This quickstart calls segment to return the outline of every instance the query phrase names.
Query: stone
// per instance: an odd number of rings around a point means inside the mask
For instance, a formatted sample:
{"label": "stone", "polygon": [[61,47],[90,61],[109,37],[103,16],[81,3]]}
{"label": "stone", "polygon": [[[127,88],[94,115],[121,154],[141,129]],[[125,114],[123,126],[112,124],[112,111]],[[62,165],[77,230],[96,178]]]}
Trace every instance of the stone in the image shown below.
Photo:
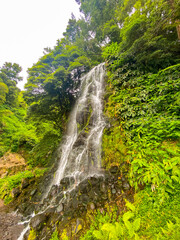
{"label": "stone", "polygon": [[119,169],[118,166],[112,166],[109,171],[110,171],[111,174],[117,174]]}
{"label": "stone", "polygon": [[81,193],[88,193],[91,189],[91,184],[86,180],[82,181],[78,186],[78,187]]}
{"label": "stone", "polygon": [[65,190],[71,185],[75,183],[75,181],[74,177],[66,177],[64,178],[60,181],[61,186],[62,185],[64,189]]}
{"label": "stone", "polygon": [[94,210],[96,208],[94,203],[92,202],[88,204],[89,211],[90,210]]}
{"label": "stone", "polygon": [[34,196],[37,191],[37,189],[35,189],[31,191],[30,195],[33,196]]}
{"label": "stone", "polygon": [[72,206],[75,210],[78,206],[78,201],[76,199],[72,199]]}
{"label": "stone", "polygon": [[112,194],[116,194],[116,189],[113,188],[112,190]]}
{"label": "stone", "polygon": [[89,197],[85,194],[82,194],[80,197],[81,202],[83,203],[87,203],[89,201]]}
{"label": "stone", "polygon": [[21,193],[20,188],[14,188],[13,190],[12,188],[11,194],[13,198],[17,198]]}
{"label": "stone", "polygon": [[45,214],[40,214],[35,216],[31,219],[30,224],[31,228],[35,229],[33,230],[39,231],[43,228],[45,221],[46,223],[47,217]]}
{"label": "stone", "polygon": [[130,186],[128,182],[126,181],[122,183],[122,186],[124,190],[129,190],[130,188]]}
{"label": "stone", "polygon": [[100,178],[99,180],[98,176],[93,176],[89,178],[89,181],[92,186],[99,184]]}
{"label": "stone", "polygon": [[63,207],[64,208],[62,203],[60,203],[56,210],[57,213],[58,211],[58,213],[63,211]]}
{"label": "stone", "polygon": [[83,220],[78,218],[76,221],[76,225],[75,234],[76,234],[81,230],[83,229],[84,221]]}
{"label": "stone", "polygon": [[23,179],[22,178],[21,185],[21,189],[24,189],[28,187],[30,183],[29,184],[29,179],[27,178]]}
{"label": "stone", "polygon": [[48,195],[49,199],[50,198],[56,195],[58,191],[58,186],[57,185],[53,185]]}
{"label": "stone", "polygon": [[105,182],[101,182],[100,185],[100,191],[104,193],[106,190],[106,186]]}
{"label": "stone", "polygon": [[47,214],[53,214],[57,209],[54,207],[50,207],[44,212]]}

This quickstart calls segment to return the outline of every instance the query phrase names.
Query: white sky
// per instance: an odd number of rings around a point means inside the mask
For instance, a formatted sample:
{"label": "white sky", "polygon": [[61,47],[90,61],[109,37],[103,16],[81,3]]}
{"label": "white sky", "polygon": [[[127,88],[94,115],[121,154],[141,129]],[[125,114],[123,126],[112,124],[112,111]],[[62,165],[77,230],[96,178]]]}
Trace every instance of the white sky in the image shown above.
{"label": "white sky", "polygon": [[6,62],[18,63],[23,69],[21,75],[25,80],[18,85],[21,89],[24,84],[26,77],[27,77],[26,70],[34,64],[32,63],[36,63],[41,56],[43,56],[43,52],[44,48],[49,47],[53,48],[56,44],[56,41],[62,37],[62,34],[65,30],[72,11],[77,18],[79,15],[78,4],[73,0],[0,0],[0,67]]}

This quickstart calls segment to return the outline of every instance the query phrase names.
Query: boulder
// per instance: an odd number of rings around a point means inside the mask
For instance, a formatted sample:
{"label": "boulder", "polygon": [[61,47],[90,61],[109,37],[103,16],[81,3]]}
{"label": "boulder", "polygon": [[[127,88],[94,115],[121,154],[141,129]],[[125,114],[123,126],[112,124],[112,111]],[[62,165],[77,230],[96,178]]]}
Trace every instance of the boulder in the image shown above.
{"label": "boulder", "polygon": [[28,178],[24,178],[26,179],[22,179],[21,184],[21,189],[25,189],[26,188],[30,185],[29,180]]}
{"label": "boulder", "polygon": [[42,213],[43,214],[39,214],[33,217],[30,222],[30,227],[34,229],[36,231],[40,231],[43,227],[47,220],[47,216],[46,215]]}
{"label": "boulder", "polygon": [[60,185],[62,185],[64,189],[65,190],[71,185],[75,183],[75,181],[74,177],[66,177],[62,179],[61,178]]}
{"label": "boulder", "polygon": [[130,188],[130,186],[128,182],[126,181],[125,180],[122,184],[123,189],[125,190],[129,190]]}
{"label": "boulder", "polygon": [[12,189],[11,194],[13,198],[17,198],[21,193],[21,191],[19,187],[17,188]]}
{"label": "boulder", "polygon": [[64,207],[62,203],[60,203],[56,209],[56,213],[57,211],[59,213],[63,211]]}
{"label": "boulder", "polygon": [[119,170],[118,166],[112,166],[109,170],[111,174],[117,174]]}

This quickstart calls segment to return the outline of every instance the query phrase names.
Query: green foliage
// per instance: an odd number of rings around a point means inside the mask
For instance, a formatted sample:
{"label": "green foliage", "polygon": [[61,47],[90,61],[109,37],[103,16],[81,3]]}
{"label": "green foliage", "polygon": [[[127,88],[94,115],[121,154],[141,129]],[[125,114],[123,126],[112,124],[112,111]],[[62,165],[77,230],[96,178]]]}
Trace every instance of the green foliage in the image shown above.
{"label": "green foliage", "polygon": [[[180,210],[178,202],[179,202],[179,191],[180,189],[178,184],[175,184],[176,191],[170,194],[168,199],[161,204],[159,204],[159,197],[156,192],[152,192],[150,187],[146,187],[146,188],[135,195],[135,204],[138,208],[137,217],[141,218],[141,222],[140,235],[142,239],[149,237],[151,239],[179,239],[179,233],[180,229],[179,222],[179,214]],[[164,235],[165,231],[169,232],[165,237]],[[174,225],[178,228],[174,231]],[[172,222],[171,227],[170,227],[169,223]],[[170,237],[172,233],[172,238]]]}
{"label": "green foliage", "polygon": [[59,240],[59,238],[57,228],[56,229],[53,233],[50,239],[51,240]]}
{"label": "green foliage", "polygon": [[8,106],[8,105],[4,105],[0,107],[1,116],[0,119],[0,127],[1,131],[0,140],[0,153],[1,157],[7,150],[12,149],[10,150],[16,152],[23,146],[26,150],[30,150],[34,146],[37,141],[37,139],[34,126],[31,124],[26,124],[25,120],[24,119],[26,112],[27,111],[23,108],[14,108]]}
{"label": "green foliage", "polygon": [[117,215],[115,219],[115,211],[109,212],[105,214],[100,214],[99,211],[95,217],[94,223],[93,221],[90,228],[87,232],[81,239],[91,239],[106,240],[127,239],[131,239],[135,236],[135,239],[139,239],[137,232],[139,231],[141,222],[140,218],[136,217],[135,215],[137,211],[136,210],[134,205],[127,201],[126,205],[130,210],[126,212],[120,217],[117,220]]}
{"label": "green foliage", "polygon": [[21,180],[24,178],[32,178],[34,176],[32,172],[30,171],[24,171],[26,172],[18,173],[18,174],[0,179],[0,198],[3,199],[4,199],[4,203],[7,204],[12,200],[11,194],[10,194],[12,189],[17,187],[21,184]]}
{"label": "green foliage", "polygon": [[22,80],[22,77],[19,76],[19,72],[20,73],[22,69],[19,65],[15,63],[13,64],[9,62],[6,62],[0,69],[0,104],[5,102],[7,104],[11,106],[17,107],[19,106],[18,101],[18,96],[20,91],[16,86],[17,82]]}
{"label": "green foliage", "polygon": [[157,234],[157,239],[160,240],[160,239],[163,240],[167,239],[171,240],[178,239],[180,236],[180,219],[176,217],[174,218],[175,222],[174,224],[172,221],[167,222],[167,226],[164,228],[162,228],[162,233]]}
{"label": "green foliage", "polygon": [[[127,152],[128,150],[126,145],[124,144],[123,139],[124,138],[123,133],[120,126],[114,125],[110,128],[112,129],[105,129],[103,136],[103,140],[102,145],[103,150],[102,163],[104,167],[108,169],[109,167],[110,169],[111,165],[118,165],[123,163],[129,159],[128,156]],[[121,168],[122,172],[124,170],[123,167]]]}
{"label": "green foliage", "polygon": [[174,0],[174,6],[169,6],[172,1],[160,0],[162,1],[157,0],[153,1],[134,0],[132,1],[124,1],[124,5],[119,4],[116,13],[116,17],[121,27],[120,34],[121,41],[113,54],[109,53],[112,52],[111,48],[114,48],[114,43],[110,44],[106,49],[104,53],[104,57],[110,63],[112,68],[115,69],[115,67],[121,68],[127,63],[131,69],[141,70],[143,72],[156,72],[160,69],[162,69],[179,62],[179,47],[176,28],[175,26],[178,25],[179,13],[177,13],[177,9],[179,9],[179,4]]}
{"label": "green foliage", "polygon": [[0,104],[4,103],[6,100],[6,94],[7,94],[9,90],[6,84],[2,82],[0,82]]}
{"label": "green foliage", "polygon": [[[179,194],[180,173],[179,168],[180,161],[179,146],[179,84],[180,80],[179,49],[176,27],[179,21],[179,13],[177,13],[179,6],[178,1],[151,1],[133,0],[131,1],[123,1],[123,5],[119,2],[116,12],[116,18],[118,19],[120,27],[120,40],[110,44],[104,48],[103,53],[104,58],[107,62],[107,71],[108,81],[106,102],[105,109],[106,114],[110,119],[111,127],[105,130],[103,138],[103,157],[104,165],[108,167],[112,165],[129,165],[123,170],[126,174],[128,169],[130,185],[135,187],[137,193],[140,186],[146,189],[135,194],[139,199],[135,204],[137,210],[125,213],[122,219],[128,234],[124,239],[136,238],[149,239],[179,239],[179,221],[178,217],[179,209],[177,205]],[[133,232],[133,228],[128,222],[128,217],[134,217],[138,226],[141,222],[137,237],[137,235],[132,236]],[[100,227],[97,234],[104,234]],[[175,233],[175,226],[177,229]]]}
{"label": "green foliage", "polygon": [[67,231],[64,229],[61,235],[61,238],[59,239],[69,240],[68,236],[67,235]]}
{"label": "green foliage", "polygon": [[81,238],[82,240],[107,239],[105,240],[116,239],[127,239],[125,240],[134,239],[171,239],[178,240],[180,235],[179,214],[180,209],[178,204],[179,200],[179,192],[177,195],[177,192],[171,195],[169,199],[161,205],[158,204],[159,200],[156,193],[152,192],[150,188],[146,188],[135,195],[135,200],[134,204],[127,201],[126,203],[127,211],[120,216],[118,218],[116,214],[113,210],[110,217],[109,213],[103,214],[97,213],[93,222],[91,223],[90,228]]}
{"label": "green foliage", "polygon": [[35,240],[37,236],[35,230],[33,229],[31,229],[28,237],[28,240]]}
{"label": "green foliage", "polygon": [[32,166],[48,166],[50,163],[53,152],[56,150],[61,138],[61,136],[57,130],[56,132],[53,128],[50,132],[50,128],[49,131],[45,132],[45,133],[43,136],[30,152],[29,155],[28,164],[30,164]]}
{"label": "green foliage", "polygon": [[[130,70],[127,72],[128,67],[124,65],[124,68],[118,70],[118,75],[113,74],[112,82],[116,90],[109,99],[107,107],[107,111],[110,116],[114,115],[119,119],[120,125],[115,128],[110,134],[108,138],[104,138],[105,143],[103,143],[105,150],[110,141],[108,139],[113,138],[112,145],[117,146],[119,141],[124,141],[126,148],[127,155],[123,157],[124,161],[129,161],[131,164],[131,169],[130,174],[131,184],[137,187],[139,183],[151,184],[153,188],[158,186],[161,190],[161,194],[173,188],[173,183],[178,181],[179,175],[178,169],[179,165],[179,150],[178,146],[179,132],[178,133],[179,125],[178,115],[179,107],[179,94],[177,90],[179,87],[180,74],[179,76],[180,64],[166,68],[156,74],[148,74],[139,76],[139,73]],[[122,162],[119,155],[119,162]],[[104,157],[107,158],[108,154]],[[113,160],[117,163],[116,159]],[[117,140],[121,137],[121,140]]]}
{"label": "green foliage", "polygon": [[14,175],[5,177],[0,179],[0,198],[3,199],[4,199],[4,203],[7,204],[12,200],[11,192],[13,188],[19,187],[21,184],[22,179],[27,178],[31,179],[31,178],[35,177],[39,177],[43,175],[46,170],[47,169],[39,169],[37,168],[32,171],[28,170],[27,170],[23,172],[20,172]]}

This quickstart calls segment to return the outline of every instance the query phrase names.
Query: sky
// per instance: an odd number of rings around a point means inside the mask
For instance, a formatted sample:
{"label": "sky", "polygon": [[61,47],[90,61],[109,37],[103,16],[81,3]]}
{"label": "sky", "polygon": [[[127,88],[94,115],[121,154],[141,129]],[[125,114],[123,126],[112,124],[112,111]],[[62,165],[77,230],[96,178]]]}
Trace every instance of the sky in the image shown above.
{"label": "sky", "polygon": [[62,38],[62,33],[65,32],[68,21],[71,17],[72,11],[76,17],[79,18],[79,7],[75,0],[0,0],[0,68],[6,62],[18,63],[23,69],[20,75],[22,76],[24,80],[18,84],[18,87],[22,89],[27,77],[27,69],[37,62],[40,57],[43,56],[43,52],[44,48],[48,47],[52,48],[55,46],[58,39]]}

